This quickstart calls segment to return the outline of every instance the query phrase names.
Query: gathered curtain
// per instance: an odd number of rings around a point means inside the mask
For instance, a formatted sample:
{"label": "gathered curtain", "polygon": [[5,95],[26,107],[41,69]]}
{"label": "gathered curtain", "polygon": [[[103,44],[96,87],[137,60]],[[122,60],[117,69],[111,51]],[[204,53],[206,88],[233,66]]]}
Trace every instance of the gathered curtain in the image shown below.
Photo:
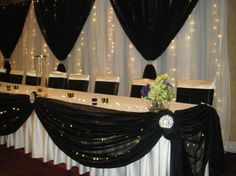
{"label": "gathered curtain", "polygon": [[[42,33],[47,43],[51,50],[58,60],[62,61],[65,60],[72,49],[80,33],[89,14],[94,2],[94,0],[62,0],[53,1],[49,0],[38,0],[34,1],[35,13]],[[62,63],[58,65],[58,71],[66,72],[66,69]]]}
{"label": "gathered curtain", "polygon": [[[147,60],[154,60],[162,54],[166,49],[182,27],[195,6],[199,0],[191,0],[193,1],[185,0],[148,0],[150,1],[144,0],[137,1],[129,0],[110,0],[114,10],[124,30],[129,38],[133,44],[143,57]],[[155,67],[149,66],[145,71],[143,77],[147,77],[155,79],[156,75],[151,72],[151,69]]]}
{"label": "gathered curtain", "polygon": [[22,2],[13,4],[5,5],[0,6],[0,21],[1,25],[0,30],[0,49],[5,59],[4,67],[7,71],[8,75],[10,73],[11,67],[9,60],[13,51],[14,50],[19,39],[21,35],[25,21],[26,17],[27,16],[30,3],[29,1],[25,1],[27,2]]}

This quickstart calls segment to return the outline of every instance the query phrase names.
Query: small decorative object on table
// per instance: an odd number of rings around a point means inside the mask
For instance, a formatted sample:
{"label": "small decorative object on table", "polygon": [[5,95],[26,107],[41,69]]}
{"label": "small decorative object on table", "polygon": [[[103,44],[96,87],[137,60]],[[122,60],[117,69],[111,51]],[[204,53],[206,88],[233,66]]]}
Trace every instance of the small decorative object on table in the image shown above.
{"label": "small decorative object on table", "polygon": [[167,73],[163,74],[158,75],[154,82],[150,85],[147,85],[142,88],[141,91],[142,98],[143,98],[146,100],[150,100],[151,102],[150,111],[157,112],[158,112],[163,109],[168,109],[169,103],[174,99],[175,95],[175,93],[173,87],[170,82],[170,78]]}

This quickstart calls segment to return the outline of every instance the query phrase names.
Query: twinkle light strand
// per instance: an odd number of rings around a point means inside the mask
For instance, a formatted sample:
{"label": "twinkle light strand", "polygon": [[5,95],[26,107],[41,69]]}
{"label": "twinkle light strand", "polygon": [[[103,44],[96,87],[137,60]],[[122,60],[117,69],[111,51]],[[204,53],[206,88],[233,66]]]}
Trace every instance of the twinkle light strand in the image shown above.
{"label": "twinkle light strand", "polygon": [[108,16],[107,14],[108,18],[107,20],[108,28],[108,47],[107,51],[106,68],[106,73],[107,75],[111,75],[112,73],[112,65],[115,52],[115,48],[114,33],[114,20],[113,16],[114,16],[113,12],[113,8],[111,6],[108,10]]}

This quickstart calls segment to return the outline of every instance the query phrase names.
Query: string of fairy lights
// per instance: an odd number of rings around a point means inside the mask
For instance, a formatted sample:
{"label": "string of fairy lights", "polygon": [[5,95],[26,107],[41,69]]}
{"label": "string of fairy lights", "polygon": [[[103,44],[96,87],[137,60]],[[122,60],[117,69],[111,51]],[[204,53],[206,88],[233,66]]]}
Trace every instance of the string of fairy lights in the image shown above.
{"label": "string of fairy lights", "polygon": [[108,24],[107,22],[108,26],[108,40],[107,51],[106,68],[106,74],[108,75],[112,75],[112,70],[113,70],[111,62],[112,63],[113,63],[112,59],[114,58],[115,47],[114,34],[114,29],[115,25],[114,24],[113,9],[114,8],[110,7],[109,6],[107,14],[108,18]]}
{"label": "string of fairy lights", "polygon": [[[220,45],[222,41],[222,35],[220,29],[220,16],[219,6],[216,4],[214,4],[212,10],[212,20],[213,18],[212,25],[212,31],[211,31],[213,35],[218,36],[214,38],[212,38],[211,45],[211,54],[213,59],[214,67],[213,75],[215,75],[214,80],[216,83],[216,87],[220,86],[221,67],[219,55],[220,49]],[[220,94],[220,92],[217,88],[214,95],[215,100],[216,99],[215,104],[216,102],[218,112],[221,113],[222,109],[222,100]],[[215,59],[215,63],[214,61]]]}

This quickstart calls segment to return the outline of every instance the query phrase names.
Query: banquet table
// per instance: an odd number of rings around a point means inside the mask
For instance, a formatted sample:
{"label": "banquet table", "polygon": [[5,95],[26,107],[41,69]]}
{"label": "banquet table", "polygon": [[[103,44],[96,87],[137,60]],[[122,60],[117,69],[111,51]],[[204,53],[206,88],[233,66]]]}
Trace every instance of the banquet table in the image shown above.
{"label": "banquet table", "polygon": [[[36,108],[32,111],[24,124],[14,133],[0,136],[0,144],[6,144],[8,148],[13,145],[15,149],[24,148],[26,154],[27,153],[31,152],[33,158],[43,158],[44,163],[50,160],[53,160],[54,164],[65,163],[68,169],[74,166],[78,167],[81,173],[90,172],[90,176],[154,176],[158,175],[163,176],[167,176],[171,175],[170,171],[171,149],[171,141],[162,136],[159,139],[148,153],[141,157],[131,163],[113,167],[101,167],[99,164],[98,167],[88,166],[84,165],[73,159],[64,152],[55,143],[51,138],[41,121],[39,115],[40,110]],[[31,92],[35,92],[42,96],[42,100],[46,99],[55,100],[57,101],[53,103],[63,102],[66,105],[70,103],[72,108],[76,104],[85,105],[82,109],[87,107],[91,107],[95,109],[101,109],[114,110],[123,113],[127,112],[144,113],[149,111],[148,106],[149,106],[148,102],[138,98],[115,96],[102,94],[88,93],[76,91],[58,89],[48,88],[43,88],[43,92],[39,92],[39,87],[34,86],[22,85],[0,82],[0,94],[7,95],[28,95],[32,103],[34,103],[36,94]],[[186,109],[190,109],[195,107],[198,105],[171,102],[169,109],[173,112]],[[209,175],[208,164],[207,165],[203,175]]]}

